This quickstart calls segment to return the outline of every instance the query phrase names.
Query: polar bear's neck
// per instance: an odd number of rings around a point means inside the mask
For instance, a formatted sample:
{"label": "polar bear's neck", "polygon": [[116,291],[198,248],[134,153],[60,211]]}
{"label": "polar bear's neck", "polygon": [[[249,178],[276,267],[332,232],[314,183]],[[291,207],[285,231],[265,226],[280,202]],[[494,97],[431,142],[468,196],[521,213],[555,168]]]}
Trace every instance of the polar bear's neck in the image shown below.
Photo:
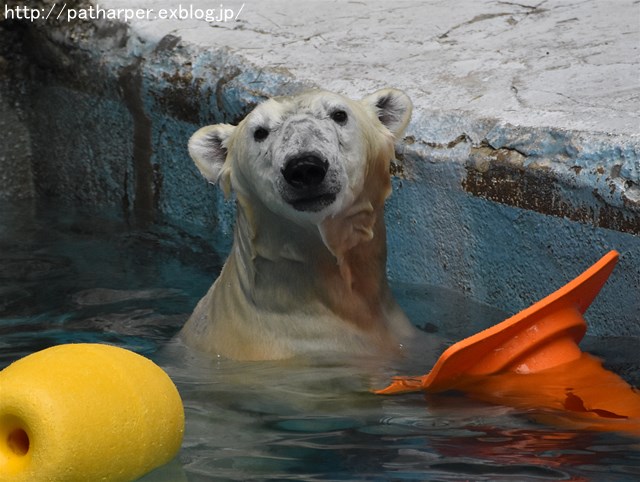
{"label": "polar bear's neck", "polygon": [[[367,354],[392,351],[404,339],[414,335],[413,329],[391,294],[385,276],[386,252],[385,229],[383,221],[373,224],[372,238],[342,253],[341,265],[325,244],[316,225],[302,226],[284,221],[256,200],[239,203],[232,251],[220,275],[206,296],[201,300],[183,331],[188,343],[223,356],[239,359],[275,359],[316,352],[336,351]],[[381,206],[373,214],[381,221],[383,216]],[[345,266],[350,274],[345,277]]]}
{"label": "polar bear's neck", "polygon": [[[247,296],[248,303],[256,306],[256,310],[264,312],[290,312],[298,309],[305,312],[331,312],[343,317],[345,322],[355,325],[362,329],[369,329],[381,315],[381,300],[385,299],[388,288],[385,274],[386,254],[386,236],[383,222],[373,224],[372,238],[338,254],[330,251],[317,225],[300,225],[284,220],[256,200],[246,203],[239,203],[233,253],[236,262],[234,268],[243,285],[243,291]],[[383,216],[381,212],[371,214],[376,215]]]}

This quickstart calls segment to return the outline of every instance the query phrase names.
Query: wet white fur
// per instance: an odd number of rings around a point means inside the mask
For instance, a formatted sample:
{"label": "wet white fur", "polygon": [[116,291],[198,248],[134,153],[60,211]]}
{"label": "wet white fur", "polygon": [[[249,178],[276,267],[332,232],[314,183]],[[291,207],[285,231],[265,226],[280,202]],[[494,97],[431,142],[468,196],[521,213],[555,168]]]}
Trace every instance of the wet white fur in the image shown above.
{"label": "wet white fur", "polygon": [[[394,352],[414,330],[392,297],[385,277],[386,245],[383,213],[384,201],[390,192],[389,162],[393,156],[393,144],[406,128],[411,114],[411,102],[403,92],[385,88],[357,102],[326,91],[313,91],[296,96],[270,99],[256,107],[238,126],[218,125],[204,127],[195,133],[189,143],[189,151],[200,171],[209,181],[219,183],[226,192],[236,191],[238,209],[233,248],[219,277],[197,307],[180,334],[187,344],[211,353],[237,359],[279,359],[307,353],[338,351],[356,353]],[[287,187],[281,173],[286,159],[303,152],[317,152],[329,161],[327,183],[339,189],[334,202],[315,212],[297,210],[282,196]],[[345,110],[349,119],[341,126],[330,117],[337,110]],[[268,130],[269,136],[258,143],[253,134],[258,127]]]}

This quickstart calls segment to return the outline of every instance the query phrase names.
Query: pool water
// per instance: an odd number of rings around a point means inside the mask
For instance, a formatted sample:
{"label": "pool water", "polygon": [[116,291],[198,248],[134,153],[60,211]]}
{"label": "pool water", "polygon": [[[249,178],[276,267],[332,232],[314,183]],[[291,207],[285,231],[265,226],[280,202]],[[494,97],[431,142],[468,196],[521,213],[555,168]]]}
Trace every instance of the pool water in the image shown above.
{"label": "pool water", "polygon": [[[405,373],[423,374],[439,353],[425,353],[431,345],[408,355],[403,367],[375,359],[294,360],[278,362],[236,362],[208,357],[188,350],[173,338],[219,272],[223,259],[211,247],[226,244],[206,239],[207,233],[180,229],[163,222],[141,225],[124,219],[114,212],[90,212],[67,207],[5,202],[0,205],[0,368],[27,354],[52,345],[71,342],[101,342],[125,347],[154,359],[173,377],[183,397],[187,419],[184,443],[178,459],[144,477],[144,481],[287,480],[371,480],[490,481],[565,480],[631,481],[640,478],[640,441],[620,435],[567,430],[538,424],[516,409],[479,403],[458,395],[378,397],[370,394],[371,387],[381,387],[398,369]],[[393,289],[412,320],[432,336],[454,341],[504,319],[507,314],[440,287],[395,284]],[[609,365],[637,387],[640,380],[635,340],[588,340],[589,349],[611,361]]]}

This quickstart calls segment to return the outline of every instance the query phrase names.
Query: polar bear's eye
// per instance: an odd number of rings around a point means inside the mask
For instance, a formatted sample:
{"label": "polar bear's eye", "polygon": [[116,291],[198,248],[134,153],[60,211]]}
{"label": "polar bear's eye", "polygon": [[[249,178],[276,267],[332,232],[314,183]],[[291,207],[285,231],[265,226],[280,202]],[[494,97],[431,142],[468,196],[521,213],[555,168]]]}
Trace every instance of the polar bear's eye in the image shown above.
{"label": "polar bear's eye", "polygon": [[343,110],[336,110],[331,113],[331,119],[337,123],[341,125],[342,125],[346,124],[348,118],[347,113]]}
{"label": "polar bear's eye", "polygon": [[260,127],[255,130],[253,135],[255,141],[260,142],[267,138],[269,134],[268,130],[262,127]]}

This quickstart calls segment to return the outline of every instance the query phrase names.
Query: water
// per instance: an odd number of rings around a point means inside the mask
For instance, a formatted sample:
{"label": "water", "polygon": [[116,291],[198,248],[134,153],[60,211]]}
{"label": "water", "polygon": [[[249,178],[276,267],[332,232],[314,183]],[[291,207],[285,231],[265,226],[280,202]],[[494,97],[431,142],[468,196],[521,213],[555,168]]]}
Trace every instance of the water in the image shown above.
{"label": "water", "polygon": [[[608,481],[639,480],[640,468],[638,441],[620,435],[567,430],[537,424],[515,409],[482,404],[458,395],[379,397],[370,394],[370,388],[383,386],[397,368],[377,360],[328,360],[243,363],[206,357],[185,349],[171,340],[221,268],[221,259],[203,238],[161,223],[141,227],[126,222],[113,213],[80,212],[72,209],[5,203],[0,206],[0,368],[29,353],[55,344],[71,342],[106,342],[131,349],[158,361],[174,379],[184,400],[187,419],[185,439],[178,459],[146,476],[143,481],[276,480],[427,480],[438,481],[483,480],[492,481],[589,480]],[[441,288],[395,284],[399,300],[417,325],[444,338],[458,340],[506,317],[504,313]],[[590,349],[610,360],[610,367],[622,373],[632,384],[640,384],[635,340],[588,340]],[[429,369],[420,352],[401,368],[405,373],[421,373]]]}

